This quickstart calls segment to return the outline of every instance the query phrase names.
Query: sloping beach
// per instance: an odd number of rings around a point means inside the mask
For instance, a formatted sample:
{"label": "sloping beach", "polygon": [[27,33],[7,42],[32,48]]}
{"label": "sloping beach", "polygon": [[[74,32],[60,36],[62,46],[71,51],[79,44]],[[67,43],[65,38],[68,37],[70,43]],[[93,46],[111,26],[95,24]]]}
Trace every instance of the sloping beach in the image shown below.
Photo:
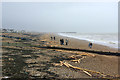
{"label": "sloping beach", "polygon": [[[2,43],[3,54],[2,58],[3,62],[3,77],[4,79],[6,75],[7,76],[10,78],[43,78],[61,79],[70,78],[74,79],[81,78],[107,78],[105,79],[119,78],[120,76],[118,70],[119,64],[118,58],[120,57],[117,55],[108,55],[111,54],[119,54],[117,49],[111,48],[110,48],[106,46],[95,44],[93,44],[93,48],[91,50],[88,46],[89,42],[82,40],[60,36],[54,33],[9,33],[4,33],[1,35],[13,36],[15,37],[3,37],[2,40],[3,45]],[[68,45],[60,45],[60,41],[61,37],[63,39],[68,39]],[[55,35],[55,40],[51,40],[51,36],[54,37]],[[22,40],[21,37],[23,37],[27,38],[26,40]],[[20,39],[14,38],[16,37],[20,37]],[[103,53],[108,52],[105,54]]]}

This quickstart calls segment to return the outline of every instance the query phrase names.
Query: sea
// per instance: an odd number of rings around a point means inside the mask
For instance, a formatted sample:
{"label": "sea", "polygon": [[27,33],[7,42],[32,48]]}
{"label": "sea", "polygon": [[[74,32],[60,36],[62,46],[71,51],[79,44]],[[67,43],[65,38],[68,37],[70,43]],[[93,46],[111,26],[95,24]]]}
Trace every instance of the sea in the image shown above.
{"label": "sea", "polygon": [[65,33],[58,33],[58,35],[68,37],[74,38],[82,40],[85,40],[93,43],[102,45],[107,46],[113,48],[117,48],[118,49],[119,48],[120,50],[120,47],[118,47],[118,33],[74,33],[76,32],[72,33],[67,33],[63,32]]}

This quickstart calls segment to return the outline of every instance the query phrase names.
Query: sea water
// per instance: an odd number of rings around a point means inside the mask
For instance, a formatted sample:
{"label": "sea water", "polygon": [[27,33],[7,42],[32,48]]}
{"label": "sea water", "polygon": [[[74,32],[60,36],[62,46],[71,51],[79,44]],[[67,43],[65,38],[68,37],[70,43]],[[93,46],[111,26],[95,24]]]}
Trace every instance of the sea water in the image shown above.
{"label": "sea water", "polygon": [[58,33],[58,35],[69,37],[78,39],[83,40],[84,40],[94,43],[107,46],[113,48],[117,48],[118,50],[118,34],[116,33]]}

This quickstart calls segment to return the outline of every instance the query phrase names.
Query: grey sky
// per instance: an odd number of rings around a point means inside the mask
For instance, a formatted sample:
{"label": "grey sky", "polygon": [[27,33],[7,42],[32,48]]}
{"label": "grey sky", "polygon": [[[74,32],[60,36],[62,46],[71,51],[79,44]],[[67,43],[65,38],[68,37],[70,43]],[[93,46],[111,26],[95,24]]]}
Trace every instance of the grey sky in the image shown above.
{"label": "grey sky", "polygon": [[2,2],[118,2],[120,0],[2,0]]}
{"label": "grey sky", "polygon": [[5,2],[3,3],[2,4],[2,24],[3,28],[13,28],[18,30],[22,30],[23,29],[28,31],[47,32],[88,32],[94,32],[94,33],[98,32],[102,33],[105,32],[109,33],[110,32],[117,32],[118,30],[118,11],[117,3],[107,2],[77,2],[79,3],[69,2],[46,2],[45,3],[39,2]]}

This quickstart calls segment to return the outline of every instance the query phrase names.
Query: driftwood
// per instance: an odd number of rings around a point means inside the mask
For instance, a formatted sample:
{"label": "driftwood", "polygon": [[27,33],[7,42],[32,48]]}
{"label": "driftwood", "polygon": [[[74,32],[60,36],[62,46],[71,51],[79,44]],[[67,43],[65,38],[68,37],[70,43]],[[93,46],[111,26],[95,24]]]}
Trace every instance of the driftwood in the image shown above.
{"label": "driftwood", "polygon": [[70,56],[67,58],[78,59],[83,57],[80,55],[71,55],[73,56]]}
{"label": "driftwood", "polygon": [[81,60],[87,57],[85,56],[77,55],[73,55],[68,58],[71,58],[76,60],[71,60],[71,61],[76,63],[80,63]]}
{"label": "driftwood", "polygon": [[71,60],[71,61],[76,63],[80,63],[80,60],[82,59],[77,59],[79,60]]}
{"label": "driftwood", "polygon": [[73,55],[68,58],[79,58],[87,56],[90,56],[95,57],[95,55],[94,54],[82,53],[78,55]]}
{"label": "driftwood", "polygon": [[86,71],[81,68],[75,67],[70,64],[66,63],[68,62],[62,62],[62,61],[59,63],[63,63],[61,64],[69,68],[77,69],[81,70],[86,74],[90,76],[93,76],[88,72]]}
{"label": "driftwood", "polygon": [[[71,68],[81,70],[86,74],[87,74],[87,75],[92,77],[94,75],[90,74],[93,73],[98,74],[102,76],[102,78],[106,78],[108,76],[115,77],[113,75],[109,75],[109,74],[106,75],[100,72],[95,71],[82,68],[73,66],[70,64],[69,63],[60,61],[61,64],[69,68]],[[120,77],[120,76],[119,75],[119,77]]]}
{"label": "driftwood", "polygon": [[92,75],[86,71],[83,70],[83,72],[92,77]]}

